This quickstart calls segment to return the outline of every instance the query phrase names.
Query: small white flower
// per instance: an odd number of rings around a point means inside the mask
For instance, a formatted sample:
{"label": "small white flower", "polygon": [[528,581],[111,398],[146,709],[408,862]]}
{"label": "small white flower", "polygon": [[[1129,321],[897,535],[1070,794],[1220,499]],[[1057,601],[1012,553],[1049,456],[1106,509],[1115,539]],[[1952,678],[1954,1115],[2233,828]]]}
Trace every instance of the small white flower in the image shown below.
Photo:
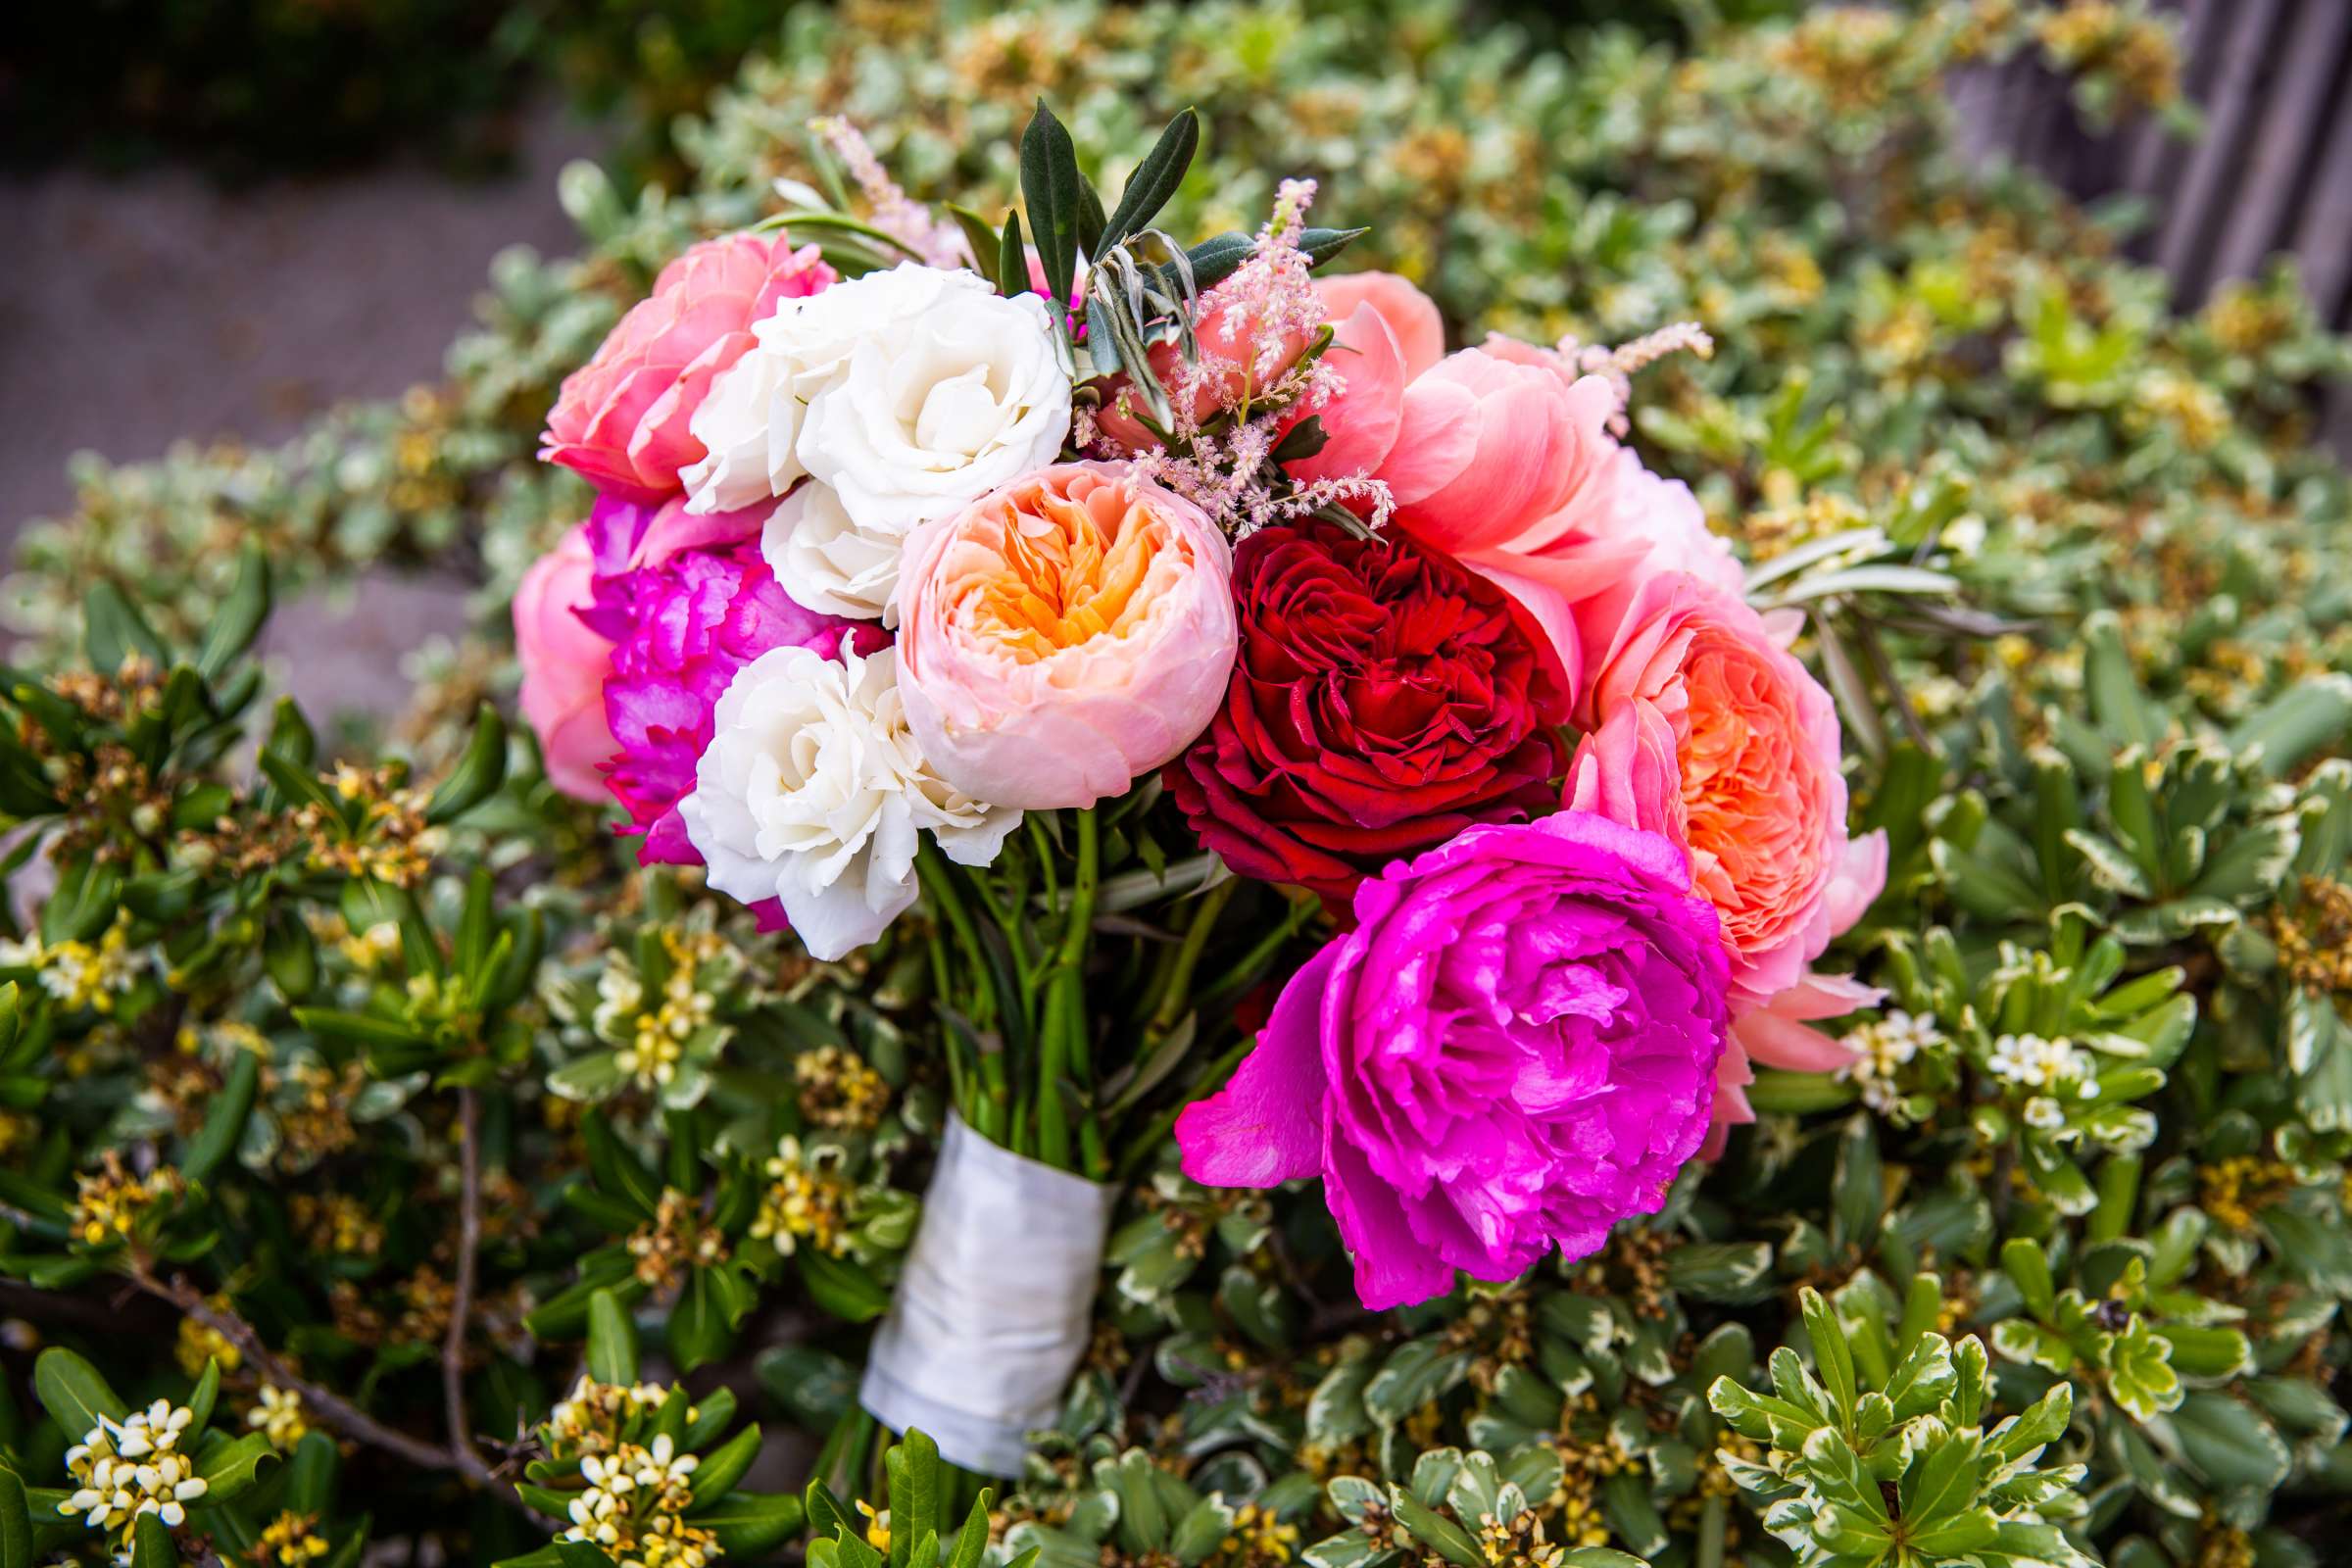
{"label": "small white flower", "polygon": [[696,790],[680,805],[689,839],[708,861],[710,885],[748,904],[777,897],[811,956],[832,960],[872,940],[916,898],[917,833],[930,830],[949,858],[967,866],[992,862],[1021,813],[987,806],[956,791],[928,769],[908,728],[896,682],[895,649],[831,662],[805,648],[771,650],[738,672],[715,707],[713,738],[698,762]]}
{"label": "small white flower", "polygon": [[2044,1130],[2053,1130],[2065,1125],[2064,1112],[2056,1101],[2047,1097],[2036,1096],[2028,1100],[2024,1107],[2024,1117],[2029,1126]]}
{"label": "small white flower", "polygon": [[2003,1035],[1995,1040],[1985,1066],[1995,1077],[2022,1087],[2041,1090],[2062,1080],[2085,1076],[2082,1054],[2064,1039],[2049,1040],[2034,1034]]}

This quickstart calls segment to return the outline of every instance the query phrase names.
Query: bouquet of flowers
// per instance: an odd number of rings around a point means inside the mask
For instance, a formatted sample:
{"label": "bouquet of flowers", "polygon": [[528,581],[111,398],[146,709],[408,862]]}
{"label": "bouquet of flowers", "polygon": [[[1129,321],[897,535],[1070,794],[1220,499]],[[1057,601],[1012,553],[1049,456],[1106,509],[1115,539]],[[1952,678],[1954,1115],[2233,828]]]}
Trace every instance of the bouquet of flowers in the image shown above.
{"label": "bouquet of flowers", "polygon": [[[1151,225],[1191,166],[1199,125],[1181,114],[1105,205],[1042,101],[1019,147],[1025,221],[909,201],[843,122],[815,126],[834,190],[787,189],[799,212],[689,249],[562,390],[542,452],[598,487],[590,517],[532,569],[514,608],[528,715],[559,787],[620,805],[645,862],[702,863],[709,882],[832,961],[887,937],[922,955],[956,1118],[867,1382],[867,1406],[899,1427],[917,1417],[953,1458],[1003,1468],[1065,1382],[1084,1338],[1111,1182],[1174,1133],[1188,1176],[1230,1188],[1319,1178],[1366,1307],[1394,1307],[1598,1249],[1615,1221],[1658,1210],[1677,1172],[1747,1118],[1751,1063],[1827,1071],[1849,1052],[1814,1026],[1878,999],[1816,963],[1885,881],[1884,837],[1849,837],[1837,706],[1792,651],[1802,612],[1750,608],[1740,567],[1686,487],[1654,476],[1622,441],[1633,373],[1664,353],[1709,349],[1695,327],[1669,328],[1618,350],[1495,338],[1448,353],[1437,306],[1400,276],[1327,270],[1358,231],[1308,227],[1312,182],[1286,182],[1263,227],[1188,244]],[[1017,1240],[1025,1277],[974,1293],[970,1267]],[[1036,1237],[1067,1230],[1077,1244],[1041,1262]],[[974,1411],[1011,1421],[959,1438]]]}

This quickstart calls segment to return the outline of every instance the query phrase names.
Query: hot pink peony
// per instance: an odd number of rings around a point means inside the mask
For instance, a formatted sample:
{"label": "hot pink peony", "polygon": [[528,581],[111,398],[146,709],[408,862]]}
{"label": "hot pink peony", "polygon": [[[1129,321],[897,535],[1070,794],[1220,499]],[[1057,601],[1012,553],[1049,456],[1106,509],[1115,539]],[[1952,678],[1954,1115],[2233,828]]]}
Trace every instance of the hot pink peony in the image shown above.
{"label": "hot pink peony", "polygon": [[688,424],[717,375],[734,365],[755,342],[749,327],[771,313],[779,300],[816,294],[837,277],[811,245],[795,251],[781,232],[768,235],[737,233],[695,244],[662,270],[652,294],[625,315],[587,364],[564,380],[542,440],[541,459],[575,468],[602,492],[641,503],[658,503],[680,487],[679,469],[707,456]]}
{"label": "hot pink peony", "polygon": [[1329,945],[1290,981],[1252,1052],[1222,1092],[1184,1110],[1175,1127],[1187,1174],[1205,1184],[1261,1187],[1316,1175],[1355,1265],[1357,1295],[1372,1309],[1420,1302],[1450,1288],[1457,1268],[1485,1280],[1509,1280],[1557,1248],[1571,1259],[1598,1249],[1617,1220],[1657,1210],[1674,1176],[1698,1148],[1709,1118],[1726,1029],[1725,964],[1712,908],[1691,891],[1683,854],[1666,840],[1584,812],[1564,812],[1532,824],[1476,827],[1359,887],[1356,929]]}
{"label": "hot pink peony", "polygon": [[1089,806],[1172,759],[1205,727],[1224,695],[1237,645],[1228,544],[1199,507],[1118,464],[1086,462],[1048,466],[1001,488],[958,514],[921,525],[906,541],[900,580],[899,679],[910,726],[928,764],[956,789],[992,805],[1035,809]]}
{"label": "hot pink peony", "polygon": [[702,863],[686,834],[676,807],[696,786],[696,762],[712,736],[714,707],[738,669],[771,649],[798,646],[837,658],[845,640],[861,655],[889,641],[878,626],[808,612],[785,595],[760,553],[760,534],[769,509],[691,516],[678,497],[659,510],[606,498],[594,509],[585,533],[595,561],[594,603],[581,613],[587,629],[612,639],[611,673],[603,682],[603,717],[609,721],[614,755],[606,782],[645,839],[639,854],[644,863]]}
{"label": "hot pink peony", "polygon": [[518,697],[522,714],[538,737],[547,776],[560,791],[582,801],[601,802],[609,798],[600,769],[616,749],[605,717],[601,688],[611,661],[612,643],[585,625],[575,612],[592,602],[594,565],[584,524],[567,532],[559,546],[536,561],[523,577],[511,607],[522,680]]}

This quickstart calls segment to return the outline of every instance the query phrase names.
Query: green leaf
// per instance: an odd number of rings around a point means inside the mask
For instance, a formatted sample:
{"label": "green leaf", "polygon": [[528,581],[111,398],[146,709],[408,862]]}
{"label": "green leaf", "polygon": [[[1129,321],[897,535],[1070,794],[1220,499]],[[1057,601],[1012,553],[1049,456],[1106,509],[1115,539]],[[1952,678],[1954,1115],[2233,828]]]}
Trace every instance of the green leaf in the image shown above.
{"label": "green leaf", "polygon": [[2055,1309],[2055,1288],[2046,1258],[2038,1242],[2028,1238],[2014,1237],[2004,1243],[2001,1252],[2002,1269],[2017,1287],[2029,1310],[2036,1319],[2049,1320]]}
{"label": "green leaf", "polygon": [[158,1514],[146,1513],[136,1517],[133,1527],[130,1560],[132,1568],[172,1568],[179,1560],[170,1530]]}
{"label": "green leaf", "polygon": [[990,1510],[995,1495],[992,1489],[982,1487],[956,1537],[955,1545],[942,1568],[978,1568],[987,1547],[991,1529]]}
{"label": "green leaf", "polygon": [[975,270],[983,278],[994,279],[999,276],[1001,264],[1001,242],[996,228],[977,213],[960,205],[952,202],[943,204],[961,229],[974,258]]}
{"label": "green leaf", "polygon": [[164,641],[114,582],[102,579],[90,587],[84,601],[85,637],[84,648],[92,668],[104,674],[114,674],[134,655],[161,668],[172,662]]}
{"label": "green leaf", "polygon": [[1067,130],[1040,97],[1021,141],[1019,159],[1022,193],[1039,252],[1050,301],[1067,302],[1074,285],[1081,192],[1075,151]]}
{"label": "green leaf", "polygon": [[632,1387],[638,1380],[638,1356],[635,1330],[620,1302],[611,1290],[599,1290],[590,1297],[587,1344],[587,1366],[589,1374],[598,1383]]}
{"label": "green leaf", "polygon": [[2189,1394],[2169,1418],[2184,1458],[2195,1471],[2216,1487],[2266,1492],[2282,1483],[2290,1469],[2290,1452],[2276,1431],[2255,1409],[2225,1393],[2200,1391]]}
{"label": "green leaf", "polygon": [[94,942],[113,924],[120,906],[122,878],[117,868],[89,858],[72,861],[61,871],[58,884],[42,906],[39,924],[43,942],[52,946],[71,941]]}
{"label": "green leaf", "polygon": [[939,1487],[941,1458],[935,1442],[918,1429],[908,1428],[902,1441],[885,1454],[892,1524],[890,1568],[906,1568],[913,1536],[919,1530],[936,1530],[940,1512]]}
{"label": "green leaf", "polygon": [[1119,203],[1105,223],[1101,243],[1105,250],[1149,226],[1153,219],[1180,187],[1196,154],[1200,125],[1197,112],[1189,107],[1179,113],[1127,178]]}
{"label": "green leaf", "polygon": [[759,1454],[760,1429],[756,1423],[745,1427],[726,1443],[705,1455],[689,1480],[689,1489],[694,1496],[718,1501],[747,1473]]}
{"label": "green leaf", "polygon": [[994,275],[1001,295],[1010,299],[1030,289],[1026,245],[1020,215],[1015,211],[1007,215],[998,246],[998,261]]}
{"label": "green leaf", "polygon": [[666,1343],[681,1371],[691,1371],[722,1357],[731,1346],[733,1319],[724,1288],[714,1283],[718,1270],[699,1265],[689,1269],[666,1324]]}
{"label": "green leaf", "polygon": [[1416,1541],[1458,1568],[1487,1568],[1476,1543],[1461,1527],[1419,1500],[1401,1486],[1391,1486],[1390,1508],[1396,1522]]}
{"label": "green leaf", "polygon": [[128,1408],[93,1365],[72,1350],[54,1347],[43,1351],[34,1364],[34,1390],[44,1408],[73,1442],[81,1442],[85,1434],[99,1427],[101,1417],[120,1422]]}
{"label": "green leaf", "polygon": [[197,670],[208,680],[215,679],[251,646],[270,612],[271,592],[267,556],[258,544],[249,544],[241,551],[236,579],[209,624],[196,663]]}
{"label": "green leaf", "polygon": [[849,1323],[866,1322],[880,1316],[890,1306],[890,1294],[866,1268],[852,1259],[833,1256],[810,1248],[802,1248],[796,1254],[800,1273],[812,1300],[824,1311]]}
{"label": "green leaf", "polygon": [[33,1568],[36,1558],[26,1489],[21,1479],[12,1471],[0,1468],[0,1568]]}
{"label": "green leaf", "polygon": [[190,1182],[204,1183],[238,1147],[259,1091],[261,1057],[253,1051],[239,1050],[229,1068],[224,1083],[209,1108],[204,1121],[181,1161],[181,1172]]}
{"label": "green leaf", "polygon": [[432,825],[446,824],[491,797],[504,782],[507,763],[506,722],[494,706],[485,702],[478,708],[473,735],[455,769],[432,794],[425,805],[425,820]]}
{"label": "green leaf", "polygon": [[1838,1414],[1850,1419],[1856,1406],[1857,1393],[1853,1359],[1841,1322],[1819,1292],[1807,1286],[1800,1294],[1801,1312],[1818,1369]]}
{"label": "green leaf", "polygon": [[198,1463],[198,1472],[208,1484],[206,1497],[208,1501],[230,1501],[254,1482],[262,1465],[275,1462],[277,1456],[267,1437],[259,1433],[249,1433],[241,1437],[204,1446]]}

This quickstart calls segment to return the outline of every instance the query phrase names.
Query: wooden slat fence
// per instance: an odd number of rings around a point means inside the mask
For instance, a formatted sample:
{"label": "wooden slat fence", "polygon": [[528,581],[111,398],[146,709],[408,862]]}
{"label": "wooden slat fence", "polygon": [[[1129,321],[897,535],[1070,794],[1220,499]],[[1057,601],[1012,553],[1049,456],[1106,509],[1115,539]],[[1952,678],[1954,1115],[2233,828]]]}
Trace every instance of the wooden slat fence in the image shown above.
{"label": "wooden slat fence", "polygon": [[[2277,252],[2292,252],[2320,313],[2338,330],[2352,330],[2352,0],[2161,0],[2181,19],[2185,47],[2185,88],[2206,117],[2203,136],[2185,141],[2145,120],[2106,134],[2092,133],[2075,114],[2062,83],[2029,61],[1968,74],[1952,87],[1968,145],[1976,155],[2031,164],[2084,200],[2128,191],[2150,200],[2156,220],[2131,246],[2132,255],[2172,274],[2178,303],[2193,309],[2225,280],[2252,275]],[[2338,385],[2329,393],[2325,428],[2334,449],[2352,460],[2352,385]]]}

